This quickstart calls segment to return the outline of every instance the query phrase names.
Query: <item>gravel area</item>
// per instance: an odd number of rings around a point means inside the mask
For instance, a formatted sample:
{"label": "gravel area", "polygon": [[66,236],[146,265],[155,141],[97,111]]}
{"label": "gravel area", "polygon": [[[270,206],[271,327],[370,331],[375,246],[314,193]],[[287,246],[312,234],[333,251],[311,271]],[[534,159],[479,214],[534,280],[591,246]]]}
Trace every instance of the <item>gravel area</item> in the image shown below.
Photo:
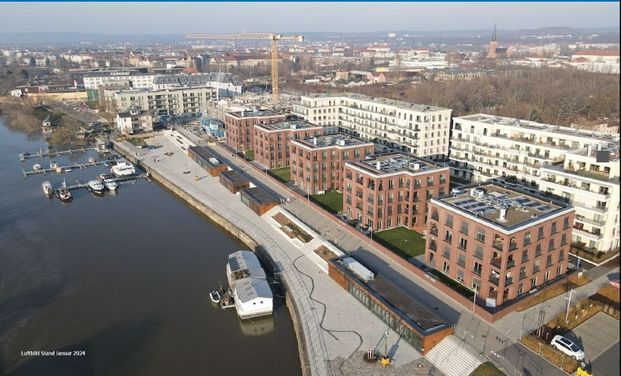
{"label": "gravel area", "polygon": [[361,376],[359,375],[371,376],[444,376],[441,372],[433,367],[431,363],[423,357],[409,363],[396,367],[391,365],[387,366],[383,366],[378,363],[368,363],[363,360],[364,352],[359,352],[355,353],[347,359],[340,357],[330,362],[332,374],[336,376]]}

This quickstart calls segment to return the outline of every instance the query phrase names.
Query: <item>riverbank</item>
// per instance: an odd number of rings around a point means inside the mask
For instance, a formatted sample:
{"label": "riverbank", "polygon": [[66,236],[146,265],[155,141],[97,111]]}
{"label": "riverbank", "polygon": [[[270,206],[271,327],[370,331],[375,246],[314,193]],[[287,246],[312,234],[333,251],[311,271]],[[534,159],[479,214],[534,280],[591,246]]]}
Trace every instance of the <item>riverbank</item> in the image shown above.
{"label": "riverbank", "polygon": [[[127,141],[119,142],[113,141],[113,147],[117,152],[150,174],[151,178],[159,183],[171,192],[245,244],[251,249],[269,258],[271,262],[282,274],[282,280],[286,289],[286,304],[290,312],[293,322],[297,340],[303,376],[327,375],[327,360],[328,356],[325,350],[325,344],[322,345],[321,333],[314,315],[314,309],[310,307],[308,302],[301,301],[306,294],[302,281],[292,275],[293,265],[286,266],[292,262],[281,254],[274,254],[277,248],[268,249],[267,244],[273,243],[268,234],[266,238],[261,236],[260,230],[255,228],[255,231],[247,231],[241,228],[243,221],[237,221],[227,218],[222,214],[200,200],[186,189],[183,189],[162,171],[139,157]],[[235,213],[228,212],[229,216]]]}

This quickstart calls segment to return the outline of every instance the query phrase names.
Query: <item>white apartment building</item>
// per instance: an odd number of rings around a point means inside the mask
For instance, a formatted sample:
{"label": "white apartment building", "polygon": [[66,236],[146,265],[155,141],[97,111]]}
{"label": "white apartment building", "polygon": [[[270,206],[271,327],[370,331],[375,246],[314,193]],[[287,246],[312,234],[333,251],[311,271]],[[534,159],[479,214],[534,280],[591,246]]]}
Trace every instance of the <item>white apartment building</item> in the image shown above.
{"label": "white apartment building", "polygon": [[140,132],[148,132],[153,130],[153,120],[151,115],[147,111],[143,111],[138,108],[130,107],[127,111],[119,112],[118,111],[116,120],[117,130],[124,134],[132,134]]}
{"label": "white apartment building", "polygon": [[293,104],[293,113],[312,123],[325,126],[336,126],[357,137],[370,141],[394,151],[399,151],[433,159],[445,159],[448,155],[449,134],[451,109],[409,103],[401,101],[349,93],[340,94],[317,94],[301,97],[300,103]]}
{"label": "white apartment building", "polygon": [[453,119],[450,156],[452,177],[471,181],[503,180],[508,183],[523,185],[534,191],[541,191],[561,197],[572,203],[576,209],[573,239],[577,246],[606,251],[619,247],[619,136],[484,114],[474,114]]}
{"label": "white apartment building", "polygon": [[86,89],[96,90],[101,84],[123,83],[130,82],[132,87],[135,89],[147,89],[152,87],[155,79],[158,75],[156,74],[144,73],[133,71],[103,71],[101,72],[93,72],[88,74],[83,77],[84,87]]}
{"label": "white apartment building", "polygon": [[160,90],[126,90],[116,91],[110,96],[116,105],[117,110],[124,111],[134,106],[150,113],[154,116],[168,115],[199,114],[203,114],[207,112],[208,102],[215,97],[216,89],[209,87],[191,87],[187,88],[179,88]]}

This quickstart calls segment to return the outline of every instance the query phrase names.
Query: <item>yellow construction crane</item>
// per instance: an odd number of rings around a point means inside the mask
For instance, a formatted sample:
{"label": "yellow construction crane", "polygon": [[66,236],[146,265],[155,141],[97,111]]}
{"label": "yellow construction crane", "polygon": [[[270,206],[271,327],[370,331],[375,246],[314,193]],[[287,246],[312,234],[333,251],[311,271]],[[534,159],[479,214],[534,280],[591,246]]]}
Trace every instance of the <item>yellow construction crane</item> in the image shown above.
{"label": "yellow construction crane", "polygon": [[296,40],[294,41],[302,42],[304,38],[302,35],[285,35],[269,33],[248,33],[226,34],[212,34],[192,33],[184,35],[186,38],[191,39],[234,40],[271,40],[271,63],[272,85],[272,99],[275,107],[279,101],[279,87],[278,64],[278,41],[285,40]]}

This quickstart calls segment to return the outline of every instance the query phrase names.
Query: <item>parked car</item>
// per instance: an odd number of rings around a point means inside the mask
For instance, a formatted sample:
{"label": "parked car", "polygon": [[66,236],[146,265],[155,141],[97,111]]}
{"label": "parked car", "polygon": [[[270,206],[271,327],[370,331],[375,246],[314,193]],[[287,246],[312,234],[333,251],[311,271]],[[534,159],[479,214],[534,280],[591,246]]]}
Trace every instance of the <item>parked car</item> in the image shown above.
{"label": "parked car", "polygon": [[579,361],[584,360],[585,355],[583,350],[578,347],[575,343],[565,337],[560,335],[556,335],[552,340],[550,344],[554,347],[560,351],[573,358]]}

